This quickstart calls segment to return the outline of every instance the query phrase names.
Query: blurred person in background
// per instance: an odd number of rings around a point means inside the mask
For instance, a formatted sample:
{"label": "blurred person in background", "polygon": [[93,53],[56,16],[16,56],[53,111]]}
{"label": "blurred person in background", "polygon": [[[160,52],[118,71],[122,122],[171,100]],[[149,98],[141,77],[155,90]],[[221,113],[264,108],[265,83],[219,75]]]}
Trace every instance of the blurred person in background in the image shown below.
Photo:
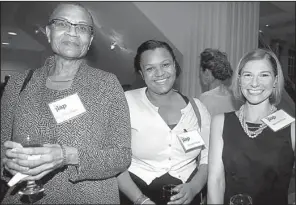
{"label": "blurred person in background", "polygon": [[238,109],[239,101],[235,100],[232,93],[229,89],[229,86],[231,79],[233,71],[227,57],[226,53],[222,52],[217,49],[207,48],[200,55],[200,75],[202,84],[207,87],[208,91],[201,93],[200,100],[207,108],[212,117],[217,114],[226,112],[230,112]]}

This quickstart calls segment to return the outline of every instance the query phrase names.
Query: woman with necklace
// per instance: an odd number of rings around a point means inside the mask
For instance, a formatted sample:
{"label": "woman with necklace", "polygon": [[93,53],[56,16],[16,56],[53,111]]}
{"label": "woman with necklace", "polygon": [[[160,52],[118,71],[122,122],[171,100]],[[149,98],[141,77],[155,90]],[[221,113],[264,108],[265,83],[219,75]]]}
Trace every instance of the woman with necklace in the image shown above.
{"label": "woman with necklace", "polygon": [[295,125],[294,123],[276,132],[273,131],[265,124],[260,120],[277,110],[276,106],[280,101],[283,88],[283,76],[281,66],[277,58],[273,52],[261,49],[257,49],[246,54],[240,61],[233,77],[232,88],[235,97],[245,102],[238,111],[234,112],[221,114],[214,117],[211,128],[209,159],[208,198],[208,204],[229,204],[230,198],[237,194],[248,194],[252,199],[253,205],[275,204],[279,204],[283,205],[288,204],[288,190],[295,158]]}
{"label": "woman with necklace", "polygon": [[[207,165],[208,145],[210,126],[210,116],[205,107],[198,99],[190,99],[173,89],[174,84],[181,71],[172,49],[167,43],[150,39],[139,46],[134,62],[136,70],[140,74],[146,83],[147,87],[125,92],[130,111],[132,134],[132,163],[127,171],[118,176],[119,188],[124,194],[122,197],[121,204],[152,204],[163,205],[167,204],[167,200],[163,200],[162,195],[164,185],[172,184],[177,185],[174,189],[175,194],[170,198],[168,204],[189,204],[196,205],[200,204],[200,193],[207,180]],[[185,136],[191,142],[197,141],[204,142],[188,150],[184,148],[186,144],[183,140]],[[199,119],[193,105],[196,105],[200,115]]]}

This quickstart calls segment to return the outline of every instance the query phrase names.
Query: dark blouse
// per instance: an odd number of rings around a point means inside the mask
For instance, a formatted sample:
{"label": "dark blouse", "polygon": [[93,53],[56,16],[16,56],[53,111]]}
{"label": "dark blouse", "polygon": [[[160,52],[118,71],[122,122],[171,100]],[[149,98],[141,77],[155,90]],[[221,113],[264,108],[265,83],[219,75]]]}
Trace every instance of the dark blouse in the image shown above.
{"label": "dark blouse", "polygon": [[[248,137],[241,126],[238,118],[234,112],[230,112],[225,114],[223,137],[224,144],[222,156],[225,172],[225,188],[224,203],[229,204],[230,197],[236,194],[243,193],[247,194],[252,197],[253,205],[265,205],[279,204],[284,205],[289,204],[287,200],[289,184],[291,177],[294,160],[294,153],[292,147],[290,126],[274,133],[270,128],[263,129],[265,130],[255,138]],[[258,124],[249,123],[251,127],[258,126]]]}

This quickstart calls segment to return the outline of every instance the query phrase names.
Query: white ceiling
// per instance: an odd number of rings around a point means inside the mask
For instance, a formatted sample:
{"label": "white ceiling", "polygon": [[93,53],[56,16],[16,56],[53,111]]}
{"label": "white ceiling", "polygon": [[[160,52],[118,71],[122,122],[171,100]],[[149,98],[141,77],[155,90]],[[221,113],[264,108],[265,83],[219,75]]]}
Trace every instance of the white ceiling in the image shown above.
{"label": "white ceiling", "polygon": [[[119,79],[122,84],[133,82],[138,77],[134,72],[133,59],[135,55],[137,47],[143,42],[150,39],[157,39],[163,41],[169,42],[174,50],[177,58],[181,63],[182,55],[178,50],[139,9],[135,6],[133,2],[81,2],[85,7],[89,9],[93,16],[95,24],[95,37],[87,57],[91,66],[98,67],[104,70],[114,73]],[[1,45],[1,52],[8,55],[2,55],[1,61],[9,55],[11,60],[14,56],[12,51],[23,50],[32,50],[37,51],[44,50],[44,56],[50,52],[49,45],[44,35],[40,32],[36,34],[35,31],[38,29],[38,25],[46,25],[50,14],[59,2],[1,2],[1,41],[8,41],[11,45]],[[115,39],[118,44],[112,51],[110,45]],[[17,32],[17,36],[8,35],[7,30]]]}
{"label": "white ceiling", "polygon": [[[101,67],[105,68],[119,76],[123,76],[115,72],[128,72],[125,76],[132,75],[133,71],[133,60],[137,47],[143,42],[149,39],[157,39],[169,42],[166,38],[146,16],[131,2],[82,2],[93,14],[96,26],[96,34],[90,54],[90,58]],[[1,45],[1,54],[9,49],[12,50],[28,50],[35,51],[50,50],[45,36],[40,32],[36,34],[37,25],[45,25],[50,14],[54,8],[59,2],[1,2],[1,42],[9,42],[11,45]],[[272,39],[281,39],[286,41],[295,46],[295,2],[260,2],[260,29]],[[110,51],[110,46],[112,38],[116,39],[124,49],[117,48]],[[179,61],[182,61],[182,54],[175,48]],[[8,31],[17,32],[17,36],[8,35]],[[122,82],[128,81],[122,78]],[[269,27],[264,26],[268,23]]]}
{"label": "white ceiling", "polygon": [[[260,2],[260,29],[266,34],[275,39],[278,38],[289,42],[295,45],[295,2]],[[35,50],[37,51],[44,50],[47,43],[42,41],[42,38],[40,32],[37,36],[31,35],[34,34],[23,30],[24,26],[20,28],[20,19],[16,20],[16,15],[20,16],[18,13],[24,5],[19,2],[1,2],[1,42],[9,42],[11,45],[0,45],[3,48]],[[120,25],[120,18],[125,17],[120,10],[121,8],[117,5],[130,4],[132,2],[83,2],[97,17],[100,21],[96,23],[105,27],[106,34],[109,35],[117,32],[111,27],[115,25],[121,34],[120,35],[127,45],[133,45],[132,48],[126,48],[131,52],[136,49],[139,44],[139,42],[134,43],[136,38],[127,38],[128,31],[125,29],[125,25]],[[48,15],[58,2],[50,2],[45,3],[32,2],[28,3],[35,6],[34,13],[35,19],[38,14],[40,14],[40,18],[33,20],[32,24],[41,24],[46,22]],[[13,31],[19,34],[16,36],[12,36],[7,34],[8,31]],[[36,26],[30,28],[34,33],[37,28]],[[46,8],[38,9],[45,5],[46,3]],[[132,16],[129,20],[129,21],[133,20]],[[32,20],[32,18],[27,19],[25,20]],[[266,27],[267,23],[270,27]],[[113,6],[112,10],[109,9]],[[118,16],[114,16],[115,13]],[[135,17],[134,20],[138,20]],[[134,21],[132,24],[136,24]]]}

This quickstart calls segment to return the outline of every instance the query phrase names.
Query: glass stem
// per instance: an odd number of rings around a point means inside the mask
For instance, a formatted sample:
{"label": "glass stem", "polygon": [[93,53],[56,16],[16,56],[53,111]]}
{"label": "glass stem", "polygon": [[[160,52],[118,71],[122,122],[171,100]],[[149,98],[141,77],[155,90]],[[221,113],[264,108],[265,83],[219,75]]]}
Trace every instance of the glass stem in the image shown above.
{"label": "glass stem", "polygon": [[27,187],[30,188],[37,186],[36,185],[35,181],[27,181]]}

